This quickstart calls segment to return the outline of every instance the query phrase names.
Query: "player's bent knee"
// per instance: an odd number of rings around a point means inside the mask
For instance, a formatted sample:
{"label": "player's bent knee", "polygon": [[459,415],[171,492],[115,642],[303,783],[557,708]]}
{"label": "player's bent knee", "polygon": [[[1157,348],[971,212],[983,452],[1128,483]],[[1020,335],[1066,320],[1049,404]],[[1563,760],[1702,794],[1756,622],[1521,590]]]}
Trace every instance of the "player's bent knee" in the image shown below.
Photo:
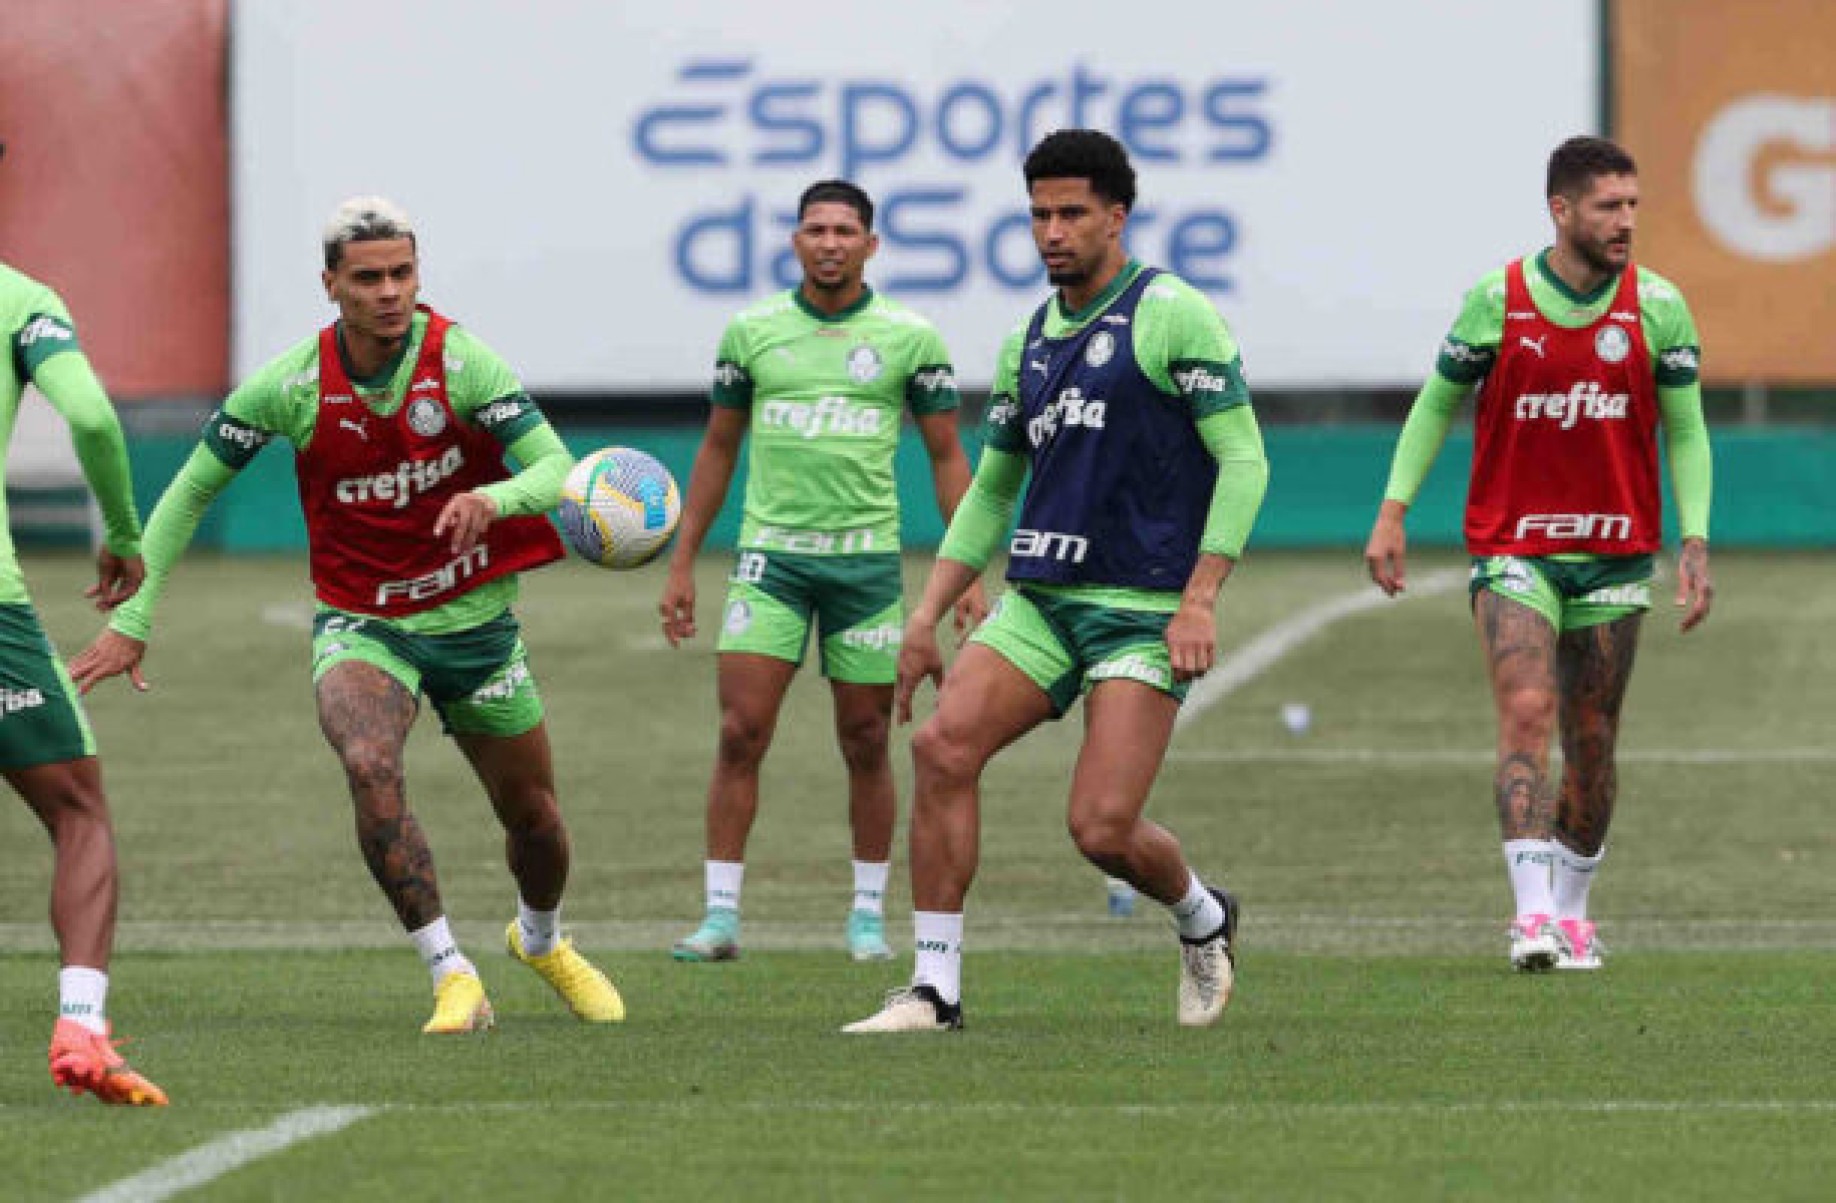
{"label": "player's bent knee", "polygon": [[912,752],[915,770],[932,778],[953,781],[973,781],[979,774],[986,761],[972,741],[952,733],[934,716],[922,725],[912,738]]}
{"label": "player's bent knee", "polygon": [[1125,861],[1129,845],[1132,824],[1119,822],[1106,816],[1073,815],[1067,819],[1067,827],[1074,844],[1085,858],[1100,867],[1107,867]]}

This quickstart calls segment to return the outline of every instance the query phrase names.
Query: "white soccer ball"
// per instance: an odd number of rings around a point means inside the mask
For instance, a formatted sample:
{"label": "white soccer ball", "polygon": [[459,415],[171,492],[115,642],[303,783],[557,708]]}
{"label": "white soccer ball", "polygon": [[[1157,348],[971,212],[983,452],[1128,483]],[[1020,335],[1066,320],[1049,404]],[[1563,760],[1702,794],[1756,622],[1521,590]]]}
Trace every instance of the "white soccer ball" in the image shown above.
{"label": "white soccer ball", "polygon": [[682,505],[676,481],[664,465],[649,454],[632,448],[615,446],[595,451],[579,459],[566,478],[557,512],[564,537],[574,552],[595,565],[611,569],[629,569],[643,565],[660,554],[676,530]]}

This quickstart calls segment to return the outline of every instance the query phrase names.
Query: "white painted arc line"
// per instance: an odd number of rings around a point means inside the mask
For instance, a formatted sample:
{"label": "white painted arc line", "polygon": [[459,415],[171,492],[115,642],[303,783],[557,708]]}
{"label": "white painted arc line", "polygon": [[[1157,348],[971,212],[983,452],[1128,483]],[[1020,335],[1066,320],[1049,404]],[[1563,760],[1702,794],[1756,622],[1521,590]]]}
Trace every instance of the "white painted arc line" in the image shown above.
{"label": "white painted arc line", "polygon": [[[1195,682],[1176,719],[1176,732],[1197,719],[1205,710],[1268,670],[1282,658],[1339,621],[1395,602],[1374,586],[1328,598],[1272,626],[1241,647],[1225,655],[1221,665]],[[1419,579],[1412,584],[1402,600],[1443,594],[1463,584],[1469,576],[1465,570],[1447,569]]]}
{"label": "white painted arc line", "polygon": [[209,1183],[245,1165],[288,1148],[303,1141],[337,1132],[377,1112],[378,1107],[363,1105],[310,1107],[287,1113],[265,1128],[231,1132],[81,1198],[77,1203],[155,1203]]}

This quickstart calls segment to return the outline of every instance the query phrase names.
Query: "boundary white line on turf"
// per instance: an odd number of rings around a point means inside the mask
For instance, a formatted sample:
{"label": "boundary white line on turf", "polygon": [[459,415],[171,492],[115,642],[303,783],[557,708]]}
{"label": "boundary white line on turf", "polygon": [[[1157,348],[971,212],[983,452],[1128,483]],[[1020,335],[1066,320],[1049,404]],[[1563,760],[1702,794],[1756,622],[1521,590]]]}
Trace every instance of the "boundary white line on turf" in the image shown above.
{"label": "boundary white line on turf", "polygon": [[[1492,749],[1398,749],[1311,747],[1247,749],[1211,748],[1169,751],[1167,760],[1194,763],[1283,764],[1353,764],[1383,768],[1492,765],[1497,757]],[[1691,766],[1735,766],[1761,764],[1824,764],[1836,762],[1836,748],[1808,747],[1767,748],[1619,749],[1614,758],[1620,763]],[[1559,751],[1551,754],[1559,761]]]}
{"label": "boundary white line on turf", "polygon": [[[1496,918],[1454,912],[1422,915],[1389,915],[1276,909],[1257,913],[1258,947],[1274,952],[1317,956],[1482,955],[1494,952],[1503,926]],[[382,921],[327,920],[322,922],[214,920],[183,922],[129,922],[117,928],[117,949],[125,953],[311,953],[406,949],[400,929]],[[1604,928],[1609,945],[1623,954],[1836,951],[1836,917],[1774,918],[1753,915],[1676,917],[1645,914],[1613,917]],[[1168,931],[1157,915],[1118,921],[1104,913],[1100,891],[1086,910],[971,917],[970,944],[975,953],[1128,953],[1164,950]],[[606,957],[661,957],[682,928],[681,920],[584,920],[568,926],[581,948]],[[841,952],[839,925],[830,922],[759,921],[747,923],[749,952]],[[55,948],[46,924],[0,923],[0,954],[45,953]],[[494,921],[460,920],[453,925],[462,944],[486,949],[501,939],[501,926]],[[615,978],[620,962],[609,962]]]}
{"label": "boundary white line on turf", "polygon": [[[931,1102],[803,1099],[767,1100],[614,1100],[610,1099],[508,1100],[461,1103],[386,1103],[347,1107],[325,1106],[310,1110],[466,1115],[535,1112],[664,1113],[693,1116],[707,1111],[826,1114],[1018,1114],[1031,1113],[1187,1117],[1197,1114],[1276,1115],[1298,1118],[1373,1115],[1617,1115],[1710,1113],[1731,1114],[1836,1114],[1836,1099],[1511,1099],[1438,1102],[1413,1101],[1319,1102],[1228,1100],[1189,1100],[1173,1103],[1004,1101],[998,1100]],[[189,1106],[193,1112],[243,1112],[247,1104],[218,1103]],[[30,1106],[0,1103],[0,1114]],[[77,1202],[110,1198],[99,1193]]]}
{"label": "boundary white line on turf", "polygon": [[[1177,716],[1175,730],[1182,729],[1222,699],[1265,672],[1286,655],[1344,618],[1355,616],[1395,601],[1373,586],[1319,602],[1263,631],[1248,643],[1224,655],[1222,664],[1195,682]],[[1448,569],[1427,575],[1413,582],[1401,600],[1443,594],[1464,583],[1468,577],[1466,570]]]}
{"label": "boundary white line on turf", "polygon": [[236,1169],[309,1139],[337,1132],[377,1112],[376,1106],[314,1106],[285,1114],[266,1128],[231,1132],[141,1172],[82,1197],[77,1203],[154,1203],[207,1184]]}

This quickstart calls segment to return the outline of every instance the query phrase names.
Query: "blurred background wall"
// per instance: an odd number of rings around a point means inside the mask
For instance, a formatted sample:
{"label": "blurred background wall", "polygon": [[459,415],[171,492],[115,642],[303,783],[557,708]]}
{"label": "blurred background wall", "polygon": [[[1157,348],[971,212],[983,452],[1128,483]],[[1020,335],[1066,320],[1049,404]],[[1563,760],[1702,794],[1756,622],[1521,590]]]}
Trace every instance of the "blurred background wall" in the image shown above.
{"label": "blurred background wall", "polygon": [[[1574,132],[1611,132],[1639,157],[1645,193],[1638,256],[1683,286],[1702,328],[1718,463],[1717,542],[1826,543],[1836,531],[1830,389],[1835,382],[1836,94],[1825,51],[1836,42],[1836,6],[1817,0],[1559,0],[1533,5],[1443,0],[1136,3],[940,0],[926,6],[681,0],[666,6],[550,0],[520,6],[476,0],[160,0],[8,0],[0,18],[0,256],[58,287],[132,428],[140,492],[156,496],[227,385],[332,317],[318,283],[318,229],[340,198],[379,191],[405,204],[421,229],[426,300],[469,325],[510,360],[574,446],[639,442],[685,474],[705,412],[703,389],[722,326],[744,303],[796,280],[787,245],[796,194],[812,179],[847,175],[876,195],[883,246],[869,279],[937,321],[976,413],[1002,336],[1044,296],[1017,164],[1036,137],[1060,125],[1097,125],[1128,144],[1142,180],[1130,249],[1206,288],[1239,335],[1275,473],[1256,538],[1260,545],[1362,543],[1399,421],[1466,289],[1487,270],[1548,243],[1542,167],[1552,145]],[[203,537],[233,549],[299,547],[289,456],[273,450],[220,505]],[[1417,508],[1417,539],[1456,541],[1468,443],[1456,433]],[[937,537],[920,450],[909,446],[908,535],[921,544]],[[23,431],[14,458],[62,447],[60,431]]]}

